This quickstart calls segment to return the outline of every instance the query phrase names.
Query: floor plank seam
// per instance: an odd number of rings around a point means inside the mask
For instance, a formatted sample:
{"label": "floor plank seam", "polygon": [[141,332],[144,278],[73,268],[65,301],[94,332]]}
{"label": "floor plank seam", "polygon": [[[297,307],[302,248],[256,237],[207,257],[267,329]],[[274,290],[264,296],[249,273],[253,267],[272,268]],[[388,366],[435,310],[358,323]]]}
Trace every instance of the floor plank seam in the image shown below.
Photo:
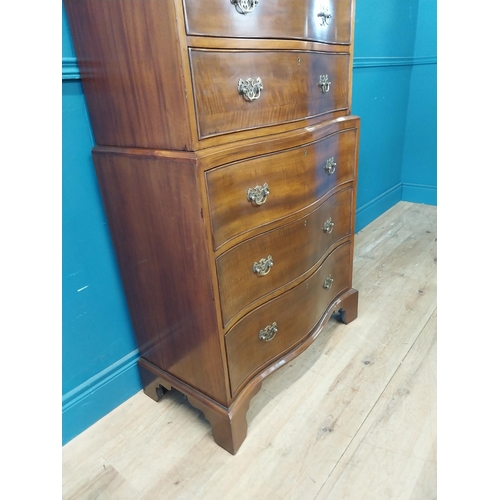
{"label": "floor plank seam", "polygon": [[[377,399],[372,406],[370,410],[362,421],[351,439],[341,454],[339,458],[334,466],[326,478],[318,492],[313,499],[315,499],[319,496],[323,488],[328,481],[331,476],[353,442],[361,429],[376,407],[382,396],[385,392],[387,388],[397,374],[408,355],[411,350],[429,322],[432,316],[437,309],[436,306],[423,326],[413,342],[407,351],[405,355],[397,367],[380,393]],[[431,464],[435,462],[430,461]]]}

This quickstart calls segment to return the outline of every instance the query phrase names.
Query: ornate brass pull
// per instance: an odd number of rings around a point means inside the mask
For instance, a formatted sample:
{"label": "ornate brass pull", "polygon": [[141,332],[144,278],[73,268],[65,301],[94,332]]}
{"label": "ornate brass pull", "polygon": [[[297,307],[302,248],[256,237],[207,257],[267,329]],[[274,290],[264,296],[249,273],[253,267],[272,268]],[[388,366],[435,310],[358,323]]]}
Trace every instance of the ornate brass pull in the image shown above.
{"label": "ornate brass pull", "polygon": [[271,255],[270,255],[266,258],[262,258],[259,262],[255,262],[253,265],[253,272],[261,276],[267,275],[270,271],[272,266],[273,266],[273,260]]}
{"label": "ornate brass pull", "polygon": [[325,280],[323,286],[323,288],[329,290],[331,287],[334,281],[331,275],[329,275]]}
{"label": "ornate brass pull", "polygon": [[323,230],[324,232],[328,234],[331,234],[334,226],[334,223],[333,223],[331,218],[330,218],[324,223]]}
{"label": "ornate brass pull", "polygon": [[320,74],[319,85],[321,88],[323,93],[325,93],[329,91],[330,89],[331,81],[330,83],[328,75],[321,75]]}
{"label": "ornate brass pull", "polygon": [[330,24],[330,20],[331,20],[333,16],[329,12],[327,7],[323,7],[323,11],[317,14],[317,16],[321,18],[321,22],[320,25],[322,26],[326,26]]}
{"label": "ornate brass pull", "polygon": [[278,331],[278,327],[276,322],[271,323],[273,324],[267,326],[262,330],[259,333],[259,339],[268,342],[272,340],[275,336]]}
{"label": "ornate brass pull", "polygon": [[263,89],[263,85],[259,76],[256,80],[249,78],[247,80],[239,79],[238,84],[238,90],[239,94],[244,96],[244,98],[250,102],[257,100],[260,96]]}
{"label": "ornate brass pull", "polygon": [[262,187],[258,185],[254,188],[249,188],[247,194],[247,200],[251,202],[256,206],[263,205],[266,201],[270,192],[269,188],[267,183],[264,183]]}
{"label": "ornate brass pull", "polygon": [[326,164],[324,168],[328,175],[332,175],[336,170],[337,164],[333,156],[329,159],[328,159]]}
{"label": "ornate brass pull", "polygon": [[241,14],[245,15],[253,11],[258,3],[260,1],[258,0],[231,0],[231,3],[236,6],[236,10]]}

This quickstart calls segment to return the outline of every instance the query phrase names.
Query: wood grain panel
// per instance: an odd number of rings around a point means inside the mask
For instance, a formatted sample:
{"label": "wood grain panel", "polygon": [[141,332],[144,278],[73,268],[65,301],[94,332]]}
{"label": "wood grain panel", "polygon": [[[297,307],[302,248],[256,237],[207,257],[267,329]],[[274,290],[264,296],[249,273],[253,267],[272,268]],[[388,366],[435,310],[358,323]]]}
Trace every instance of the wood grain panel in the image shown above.
{"label": "wood grain panel", "polygon": [[[332,252],[319,269],[309,278],[296,287],[250,313],[225,335],[231,387],[233,397],[247,379],[273,360],[284,353],[308,334],[308,333],[320,319],[329,305],[339,293],[350,286],[351,274],[349,258],[351,244],[349,241]],[[272,323],[277,322],[278,330],[274,339],[268,342],[259,339],[259,331]],[[324,281],[330,274],[334,280],[330,289],[323,288]]]}
{"label": "wood grain panel", "polygon": [[[209,171],[206,175],[213,231],[214,244],[216,248],[237,235],[290,215],[315,203],[336,186],[354,179],[357,157],[357,129],[347,129],[326,137],[316,142],[292,149],[239,162]],[[270,193],[264,205],[255,206],[247,200],[247,189],[268,183]],[[326,174],[325,167],[328,159],[334,157],[337,164],[335,172],[331,175]]]}
{"label": "wood grain panel", "polygon": [[[350,235],[352,203],[352,188],[347,188],[329,197],[320,207],[297,221],[243,242],[222,255],[216,260],[219,280],[219,287],[224,326],[241,310],[256,300],[301,276],[315,266],[324,254],[340,239]],[[253,272],[253,263],[269,256],[273,257],[273,265],[267,275],[261,276]],[[331,233],[324,232],[324,224],[330,217],[334,223]]]}
{"label": "wood grain panel", "polygon": [[96,143],[102,145],[185,150],[192,150],[192,145],[185,86],[182,74],[177,32],[177,21],[173,2],[160,0],[65,0],[68,17]]}
{"label": "wood grain panel", "polygon": [[208,248],[194,161],[94,153],[94,160],[127,300],[141,356],[181,380],[187,381],[195,388],[223,404],[227,404],[221,347],[214,303],[214,291],[212,286]]}
{"label": "wood grain panel", "polygon": [[[233,51],[190,49],[190,56],[199,139],[226,133],[291,122],[340,110],[345,110],[347,114],[350,83],[350,55],[346,54],[297,51]],[[250,78],[255,79],[260,78],[263,84],[263,89],[259,98],[251,103],[238,93],[238,82]],[[319,85],[320,75],[327,75],[331,83],[330,90],[324,93]]]}
{"label": "wood grain panel", "polygon": [[[327,0],[323,2],[304,2],[304,0],[292,0],[285,2],[280,2],[265,0],[260,1],[252,12],[243,15],[239,9],[228,0],[213,0],[209,2],[201,2],[197,0],[184,0],[186,16],[186,32],[191,35],[204,35],[224,37],[303,39],[308,40],[347,44],[351,42],[351,18],[352,2],[348,0]],[[331,18],[323,18],[319,14],[323,13],[324,6]]]}

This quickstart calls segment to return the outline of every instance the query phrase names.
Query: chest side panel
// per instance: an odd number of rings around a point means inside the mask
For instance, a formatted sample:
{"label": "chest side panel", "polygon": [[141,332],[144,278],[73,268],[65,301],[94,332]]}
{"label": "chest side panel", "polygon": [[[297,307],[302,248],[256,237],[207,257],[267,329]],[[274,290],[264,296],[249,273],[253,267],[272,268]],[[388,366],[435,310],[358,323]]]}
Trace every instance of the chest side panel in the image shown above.
{"label": "chest side panel", "polygon": [[167,372],[220,402],[225,403],[225,388],[223,362],[210,269],[206,231],[196,178],[195,160],[186,160],[94,153],[96,168],[129,308],[142,356]]}

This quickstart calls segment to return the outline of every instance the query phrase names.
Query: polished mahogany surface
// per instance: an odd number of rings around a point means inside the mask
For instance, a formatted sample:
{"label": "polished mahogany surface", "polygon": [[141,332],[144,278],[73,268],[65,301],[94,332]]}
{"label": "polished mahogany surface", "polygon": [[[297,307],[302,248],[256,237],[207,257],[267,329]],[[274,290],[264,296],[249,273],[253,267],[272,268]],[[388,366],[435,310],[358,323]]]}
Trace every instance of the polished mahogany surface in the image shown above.
{"label": "polished mahogany surface", "polygon": [[[262,127],[271,127],[270,134],[318,123],[321,119],[349,115],[351,106],[352,46],[350,38],[352,19],[348,22],[347,15],[352,9],[352,2],[339,0],[330,4],[330,25],[321,26],[322,18],[312,12],[324,7],[307,3],[308,13],[304,12],[306,3],[302,1],[286,2],[279,8],[295,12],[285,24],[269,21],[267,30],[269,38],[232,37],[230,25],[222,21],[224,33],[219,36],[194,36],[186,34],[183,0],[65,0],[66,6],[95,139],[98,145],[192,151],[225,143],[264,136],[266,132]],[[238,80],[259,77],[264,81],[263,104],[243,102],[244,98],[238,94]],[[198,21],[208,22],[202,11],[213,7],[211,2],[188,3],[186,7]],[[305,37],[283,38],[280,33],[296,22]],[[250,23],[258,9],[247,15],[238,14],[229,0],[224,0],[223,10],[236,13],[237,17]],[[266,25],[264,12],[277,9],[261,1],[258,5],[261,26]],[[330,90],[323,95],[318,84],[320,75],[325,75],[332,84]],[[333,43],[339,36],[346,42]]]}
{"label": "polished mahogany surface", "polygon": [[64,0],[67,11],[96,143],[93,157],[124,289],[140,352],[139,369],[145,393],[157,401],[171,387],[180,390],[209,420],[216,443],[235,454],[247,434],[246,412],[263,379],[306,349],[314,340],[334,310],[345,323],[357,317],[358,292],[352,288],[353,233],[356,203],[359,119],[351,115],[353,0],[288,0],[210,0]]}
{"label": "polished mahogany surface", "polygon": [[[357,161],[356,149],[358,134],[357,129],[351,128],[331,135],[321,140],[282,152],[255,158],[211,170],[206,174],[214,241],[216,248],[236,235],[275,220],[283,218],[315,203],[335,187],[354,179]],[[250,203],[247,198],[248,188],[252,189],[267,183],[270,192],[265,203],[259,206]],[[324,168],[332,157],[336,164],[335,171],[329,175]]]}
{"label": "polished mahogany surface", "polygon": [[[249,314],[226,334],[226,342],[232,395],[236,394],[241,386],[247,378],[304,338],[319,320],[335,297],[350,286],[351,273],[350,258],[350,243],[346,243],[333,251],[317,271],[309,278],[296,287],[277,298],[270,301]],[[275,322],[278,330],[273,339],[267,342],[259,339],[259,332]],[[330,289],[324,288],[325,282],[329,277],[334,278]]]}
{"label": "polished mahogany surface", "polygon": [[189,112],[182,73],[178,69],[181,64],[181,55],[175,48],[177,44],[177,22],[173,1],[159,0],[66,0],[65,4],[71,29],[95,140],[98,145],[193,150],[188,117]]}
{"label": "polished mahogany surface", "polygon": [[290,0],[286,1],[270,0],[261,0],[250,13],[242,14],[240,9],[229,0],[212,0],[208,2],[203,2],[199,0],[184,0],[186,16],[186,30],[188,34],[224,37],[301,39],[343,44],[351,43],[352,2],[348,0],[325,0],[320,2],[316,1]]}
{"label": "polished mahogany surface", "polygon": [[[353,189],[349,187],[332,195],[315,210],[294,222],[252,238],[237,245],[216,259],[223,320],[225,326],[242,309],[251,305],[256,300],[302,276],[320,262],[322,257],[337,241],[350,235],[350,216],[352,208]],[[256,263],[270,256],[273,266],[254,269]]]}
{"label": "polished mahogany surface", "polygon": [[125,154],[94,153],[94,160],[109,224],[141,356],[182,380],[188,380],[191,385],[216,400],[227,403],[222,356],[220,348],[212,282],[201,199],[193,194],[198,192],[194,161],[187,160],[132,156]]}
{"label": "polished mahogany surface", "polygon": [[[190,49],[190,58],[193,80],[197,126],[200,139],[229,132],[285,123],[337,111],[342,111],[348,115],[350,78],[350,54],[308,52],[302,51],[233,51]],[[239,80],[255,79],[261,79],[263,88],[256,100],[249,102],[238,91]],[[330,83],[329,90],[324,92],[320,84],[320,78],[323,74]]]}

